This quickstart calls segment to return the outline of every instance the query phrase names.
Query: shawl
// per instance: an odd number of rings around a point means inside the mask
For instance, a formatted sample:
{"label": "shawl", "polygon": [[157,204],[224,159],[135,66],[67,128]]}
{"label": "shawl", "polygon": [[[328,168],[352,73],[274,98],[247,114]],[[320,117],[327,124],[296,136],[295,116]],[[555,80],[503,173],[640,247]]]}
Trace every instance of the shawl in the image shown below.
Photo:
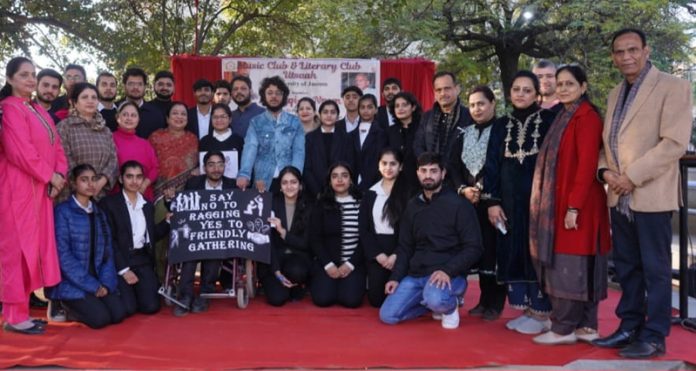
{"label": "shawl", "polygon": [[461,102],[458,98],[452,110],[452,114],[444,115],[445,120],[440,122],[443,117],[443,113],[439,104],[437,102],[433,108],[433,112],[427,125],[433,128],[433,135],[427,139],[426,148],[431,151],[444,155],[448,147],[453,126],[459,121],[460,109]]}

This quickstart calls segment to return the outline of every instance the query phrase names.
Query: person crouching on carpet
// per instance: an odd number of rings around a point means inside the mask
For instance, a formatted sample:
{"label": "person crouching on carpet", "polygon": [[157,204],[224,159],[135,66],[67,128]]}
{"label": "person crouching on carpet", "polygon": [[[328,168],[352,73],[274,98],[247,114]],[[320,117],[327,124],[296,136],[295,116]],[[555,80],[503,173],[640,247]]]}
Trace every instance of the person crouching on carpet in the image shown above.
{"label": "person crouching on carpet", "polygon": [[443,181],[446,175],[444,161],[438,153],[425,152],[418,157],[418,176],[423,192],[410,200],[400,222],[399,242],[396,251],[396,260],[389,280],[385,286],[385,291],[388,295],[380,310],[380,319],[387,324],[394,324],[421,316],[431,310],[434,319],[440,319],[442,327],[446,329],[456,329],[459,325],[458,299],[463,295],[467,287],[466,275],[471,267],[477,263],[483,251],[480,229],[475,210],[470,202],[458,196],[454,191],[443,186]]}
{"label": "person crouching on carpet", "polygon": [[352,309],[361,306],[365,292],[366,281],[363,252],[359,242],[358,218],[361,194],[353,182],[354,174],[348,163],[338,162],[329,168],[325,188],[313,210],[311,216],[309,239],[310,246],[317,258],[313,264],[310,289],[313,303],[321,308],[338,304]]}
{"label": "person crouching on carpet", "polygon": [[119,323],[127,316],[125,307],[117,290],[117,276],[114,264],[114,256],[111,232],[108,226],[106,215],[91,199],[95,194],[98,177],[94,168],[87,164],[80,164],[72,170],[70,180],[74,195],[55,207],[55,225],[61,274],[63,279],[58,285],[48,289],[48,297],[52,300],[61,300],[68,316],[94,329],[99,329],[111,324]]}

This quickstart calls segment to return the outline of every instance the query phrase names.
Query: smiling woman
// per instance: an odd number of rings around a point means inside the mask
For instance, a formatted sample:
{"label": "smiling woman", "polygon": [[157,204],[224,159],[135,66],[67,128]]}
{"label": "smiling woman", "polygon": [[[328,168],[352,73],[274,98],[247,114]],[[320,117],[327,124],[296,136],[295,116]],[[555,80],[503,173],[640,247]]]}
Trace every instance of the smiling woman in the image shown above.
{"label": "smiling woman", "polygon": [[[111,132],[106,125],[105,121],[97,109],[97,88],[89,83],[76,83],[73,88],[69,98],[74,107],[67,118],[58,123],[57,129],[62,141],[70,169],[77,164],[89,164],[95,168],[98,177],[95,187],[95,199],[100,199],[114,186],[118,171],[116,152]],[[67,186],[58,198],[64,201],[70,195]]]}

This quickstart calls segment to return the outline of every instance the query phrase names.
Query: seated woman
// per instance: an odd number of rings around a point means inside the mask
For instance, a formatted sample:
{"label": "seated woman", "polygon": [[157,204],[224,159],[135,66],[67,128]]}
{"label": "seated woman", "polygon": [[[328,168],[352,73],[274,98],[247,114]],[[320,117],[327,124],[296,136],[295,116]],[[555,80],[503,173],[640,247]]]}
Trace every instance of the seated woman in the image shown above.
{"label": "seated woman", "polygon": [[307,237],[309,218],[309,210],[307,204],[301,195],[302,190],[301,173],[296,167],[288,166],[279,171],[280,192],[274,194],[272,208],[274,215],[267,220],[275,229],[272,234],[271,267],[259,265],[259,274],[269,305],[280,306],[292,298],[298,300],[304,296],[305,291],[304,286],[308,282],[310,267],[312,262]]}
{"label": "seated woman", "polygon": [[402,175],[403,158],[400,152],[389,147],[381,150],[378,166],[382,179],[370,188],[366,193],[361,203],[359,217],[360,243],[364,250],[366,256],[368,285],[368,301],[374,307],[380,308],[386,297],[385,285],[389,279],[396,259],[395,249],[398,241],[398,225],[399,219],[405,208],[409,196],[406,189],[407,185]]}
{"label": "seated woman", "polygon": [[119,292],[129,315],[139,312],[145,314],[154,314],[160,310],[159,282],[154,269],[154,242],[168,233],[169,225],[165,219],[156,226],[154,220],[154,208],[152,203],[146,201],[140,192],[144,177],[143,166],[136,161],[128,161],[121,166],[119,181],[123,190],[117,194],[107,196],[98,204],[106,213],[113,236],[115,265],[119,276],[118,283]]}
{"label": "seated woman", "polygon": [[67,315],[92,328],[96,329],[121,322],[127,315],[125,307],[117,290],[117,276],[114,265],[114,254],[112,248],[112,237],[107,222],[105,213],[91,201],[96,191],[96,184],[99,179],[95,170],[90,164],[80,164],[72,170],[70,178],[74,192],[72,197],[56,206],[55,211],[55,227],[62,282],[48,290],[48,295],[51,300],[61,300]]}
{"label": "seated woman", "polygon": [[128,161],[134,160],[139,162],[143,167],[145,177],[141,185],[139,192],[149,201],[154,201],[154,193],[153,189],[159,173],[159,162],[157,158],[156,153],[150,142],[136,135],[136,130],[140,122],[140,111],[137,105],[132,102],[128,101],[123,103],[119,106],[116,118],[118,124],[118,128],[113,134],[113,138],[116,149],[118,161],[118,165],[121,166]]}
{"label": "seated woman", "polygon": [[311,249],[317,257],[312,268],[311,296],[315,305],[323,307],[339,304],[352,309],[361,305],[365,291],[365,273],[363,253],[359,242],[358,219],[360,200],[360,193],[352,182],[353,174],[349,165],[339,162],[329,168],[325,188],[312,212],[309,236]]}

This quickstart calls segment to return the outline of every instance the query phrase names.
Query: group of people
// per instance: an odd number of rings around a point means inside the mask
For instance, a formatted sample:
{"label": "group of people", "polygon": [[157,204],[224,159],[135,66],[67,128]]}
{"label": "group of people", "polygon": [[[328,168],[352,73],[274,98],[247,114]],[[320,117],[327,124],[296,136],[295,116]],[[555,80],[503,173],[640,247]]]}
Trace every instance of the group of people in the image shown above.
{"label": "group of people", "polygon": [[[622,357],[641,358],[664,354],[669,331],[671,214],[678,206],[678,159],[685,151],[691,128],[691,96],[689,84],[651,66],[645,33],[635,28],[616,31],[611,44],[612,60],[625,79],[610,93],[605,119],[588,97],[589,83],[585,71],[577,65],[556,66],[547,60],[514,75],[509,93],[512,110],[497,118],[496,96],[488,86],[475,86],[463,101],[455,74],[438,71],[432,81],[436,103],[425,113],[414,95],[403,91],[399,79],[386,78],[382,90],[385,106],[356,86],[345,87],[340,97],[346,113],[340,120],[338,102],[300,98],[295,115],[284,110],[290,90],[279,76],[265,78],[258,90],[261,106],[251,102],[252,82],[244,75],[214,83],[201,79],[194,84],[195,108],[172,100],[174,75],[166,71],[155,74],[155,100],[143,102],[147,76],[140,68],[129,68],[122,76],[126,99],[115,103],[117,79],[110,73],[100,73],[95,86],[86,82],[84,68],[70,64],[63,75],[45,68],[36,75],[32,61],[19,57],[9,62],[0,100],[3,115],[0,136],[0,289],[5,330],[30,334],[44,333],[46,321],[29,317],[28,297],[42,286],[51,302],[50,318],[69,317],[96,328],[119,322],[135,312],[155,313],[161,309],[158,289],[167,248],[156,248],[169,229],[167,203],[180,189],[253,189],[273,193],[271,264],[258,266],[259,280],[269,304],[279,306],[310,293],[314,305],[359,307],[366,297],[384,323],[393,324],[429,313],[446,329],[458,328],[468,273],[478,273],[481,296],[468,314],[492,322],[500,317],[506,301],[521,314],[504,325],[512,331],[535,336],[533,342],[551,345],[586,341],[602,347],[621,348]],[[604,339],[598,334],[597,305],[607,294],[607,257],[612,246],[614,265],[623,293],[616,311],[621,320],[620,328]],[[193,289],[197,261],[183,263],[180,272],[176,316],[206,311],[210,303]],[[232,287],[220,261],[201,261],[201,294]],[[231,160],[236,174],[224,176]],[[57,97],[64,81],[66,96]]]}

